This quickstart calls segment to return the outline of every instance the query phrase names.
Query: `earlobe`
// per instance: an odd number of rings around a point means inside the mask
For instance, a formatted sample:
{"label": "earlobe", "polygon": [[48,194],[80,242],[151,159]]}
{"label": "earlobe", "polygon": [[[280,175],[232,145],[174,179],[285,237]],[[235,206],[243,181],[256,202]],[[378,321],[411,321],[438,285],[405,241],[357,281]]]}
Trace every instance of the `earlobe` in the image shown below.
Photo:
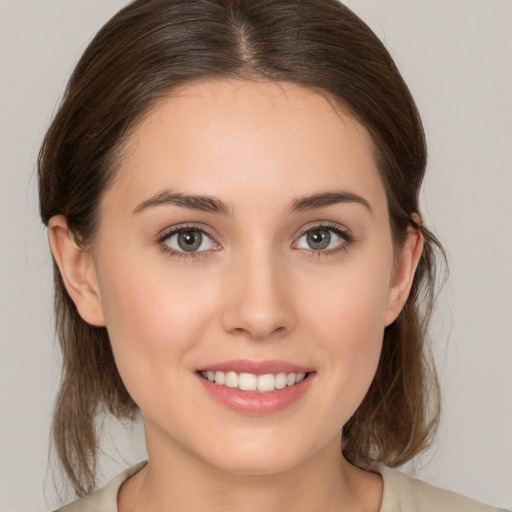
{"label": "earlobe", "polygon": [[49,219],[48,232],[50,246],[67,291],[76,306],[79,313],[83,320],[92,325],[99,326],[105,326],[105,318],[98,283],[95,265],[92,255],[78,246],[69,228],[65,217],[60,214]]}
{"label": "earlobe", "polygon": [[423,249],[423,236],[419,229],[409,226],[406,239],[396,255],[393,269],[393,273],[388,293],[387,312],[385,322],[386,326],[390,325],[398,316],[405,304],[409,295],[415,274]]}

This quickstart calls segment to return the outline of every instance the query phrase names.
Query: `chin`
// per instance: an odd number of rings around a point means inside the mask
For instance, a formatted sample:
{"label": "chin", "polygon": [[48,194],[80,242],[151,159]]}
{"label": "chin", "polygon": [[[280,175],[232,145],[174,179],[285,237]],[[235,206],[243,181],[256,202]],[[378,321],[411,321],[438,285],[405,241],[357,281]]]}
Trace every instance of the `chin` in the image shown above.
{"label": "chin", "polygon": [[302,438],[295,438],[292,432],[266,432],[267,436],[256,432],[240,440],[236,434],[216,443],[214,447],[210,446],[208,450],[198,450],[197,454],[210,465],[226,473],[244,476],[252,475],[257,476],[276,475],[298,467],[313,456],[316,452],[321,451],[322,447],[318,441],[318,436],[314,436],[314,441]]}

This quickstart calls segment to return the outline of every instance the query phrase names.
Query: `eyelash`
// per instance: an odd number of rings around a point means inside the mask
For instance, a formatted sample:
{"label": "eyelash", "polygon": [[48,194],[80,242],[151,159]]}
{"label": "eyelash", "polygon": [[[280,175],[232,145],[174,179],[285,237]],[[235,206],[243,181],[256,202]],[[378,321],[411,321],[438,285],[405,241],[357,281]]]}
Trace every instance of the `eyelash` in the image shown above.
{"label": "eyelash", "polygon": [[[342,240],[337,247],[326,250],[313,250],[315,249],[306,250],[305,254],[309,257],[327,257],[335,255],[343,251],[345,251],[354,243],[354,239],[351,233],[345,228],[343,228],[337,224],[331,223],[322,223],[318,224],[307,226],[300,234],[297,238],[297,241],[301,239],[306,233],[313,231],[321,231],[323,230],[332,232]],[[293,245],[298,244],[295,241]]]}
{"label": "eyelash", "polygon": [[[171,227],[157,238],[156,243],[164,253],[168,255],[170,258],[179,259],[195,260],[201,258],[208,257],[211,250],[207,250],[192,252],[178,251],[171,248],[166,242],[170,237],[181,232],[188,231],[198,231],[207,236],[217,246],[221,247],[211,232],[203,227],[194,225],[186,224]],[[332,232],[343,241],[338,246],[334,248],[326,250],[305,250],[306,255],[310,257],[326,257],[334,255],[349,248],[355,240],[350,232],[336,224],[330,223],[322,223],[307,227],[301,232],[292,246],[296,251],[301,249],[293,246],[305,235],[309,232],[315,230],[319,231],[323,230]],[[212,249],[215,252],[220,249]]]}
{"label": "eyelash", "polygon": [[166,242],[172,235],[187,231],[198,231],[210,238],[215,245],[220,246],[211,232],[203,227],[189,224],[185,224],[183,225],[173,226],[164,232],[156,241],[161,250],[171,258],[192,260],[207,257],[210,251],[202,251],[192,252],[178,251],[171,248]]}

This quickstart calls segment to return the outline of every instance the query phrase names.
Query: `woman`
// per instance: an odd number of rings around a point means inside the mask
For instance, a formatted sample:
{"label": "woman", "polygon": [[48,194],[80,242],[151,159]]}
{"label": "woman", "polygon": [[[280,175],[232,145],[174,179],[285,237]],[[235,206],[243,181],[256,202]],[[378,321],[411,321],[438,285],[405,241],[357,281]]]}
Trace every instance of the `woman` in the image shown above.
{"label": "woman", "polygon": [[271,510],[284,506],[298,510],[493,510],[456,495],[429,487],[389,468],[405,463],[428,446],[438,420],[437,382],[424,354],[424,336],[432,301],[437,241],[422,222],[417,199],[427,159],[423,131],[414,102],[386,50],[368,28],[343,5],[335,1],[157,1],[134,2],[113,18],[97,35],[74,70],[62,105],[44,141],[39,162],[41,209],[56,264],[56,301],[59,333],[64,355],[64,374],[54,418],[55,442],[62,464],[80,496],[94,490],[97,438],[93,422],[102,408],[121,418],[132,418],[140,408],[144,422],[149,461],[128,470],[104,489],[61,510],[193,510],[201,508]]}

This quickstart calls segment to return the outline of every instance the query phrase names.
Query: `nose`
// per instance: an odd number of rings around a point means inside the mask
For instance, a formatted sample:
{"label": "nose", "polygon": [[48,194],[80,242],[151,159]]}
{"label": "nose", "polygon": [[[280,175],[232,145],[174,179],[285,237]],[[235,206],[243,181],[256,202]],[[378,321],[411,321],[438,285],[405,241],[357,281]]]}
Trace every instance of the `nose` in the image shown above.
{"label": "nose", "polygon": [[225,283],[224,307],[222,313],[222,323],[225,330],[233,334],[246,337],[255,340],[262,340],[281,337],[294,330],[297,320],[295,309],[290,299],[291,283],[287,282],[287,271],[277,264],[276,258],[267,251],[253,251],[249,257],[241,258],[231,266],[229,276]]}

